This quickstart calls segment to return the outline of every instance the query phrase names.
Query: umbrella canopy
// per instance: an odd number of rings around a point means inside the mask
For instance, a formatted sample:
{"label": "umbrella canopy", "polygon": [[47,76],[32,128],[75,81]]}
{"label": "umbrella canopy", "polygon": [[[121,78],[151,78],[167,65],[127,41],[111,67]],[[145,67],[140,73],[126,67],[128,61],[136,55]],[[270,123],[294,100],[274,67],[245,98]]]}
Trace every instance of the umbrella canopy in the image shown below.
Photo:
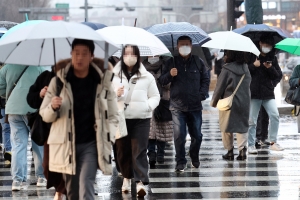
{"label": "umbrella canopy", "polygon": [[71,46],[73,39],[77,38],[80,39],[93,40],[95,45],[95,51],[94,53],[96,57],[106,57],[106,58],[114,53],[118,50],[118,46],[116,45],[108,39],[98,34],[92,29],[82,24],[59,21],[48,22],[47,20],[42,22],[21,27],[16,30],[11,32],[0,40],[0,62],[15,64],[40,66],[43,65],[53,65],[57,62],[62,59],[70,58]]}
{"label": "umbrella canopy", "polygon": [[[117,44],[121,46],[128,45],[126,44],[137,45],[139,48],[141,57],[142,56],[146,56],[167,55],[171,55],[168,49],[167,48],[157,37],[141,28],[126,26],[111,26],[95,31],[98,33],[113,41]],[[120,57],[121,55],[121,51],[118,51],[114,56]]]}
{"label": "umbrella canopy", "polygon": [[275,48],[285,51],[292,54],[299,55],[300,55],[300,39],[292,38],[287,38],[276,44]]}
{"label": "umbrella canopy", "polygon": [[233,32],[249,37],[250,39],[256,43],[257,42],[259,42],[259,40],[262,34],[264,33],[268,33],[274,38],[275,44],[286,38],[290,38],[291,36],[291,34],[284,30],[277,27],[270,26],[263,24],[248,24],[243,27],[236,29],[233,30]]}
{"label": "umbrella canopy", "polygon": [[186,22],[168,22],[170,23],[158,24],[154,25],[146,28],[144,29],[158,37],[168,48],[173,48],[177,46],[177,39],[181,36],[185,35],[190,37],[192,40],[192,44],[195,45],[201,45],[210,40],[210,38],[207,33],[198,27]]}
{"label": "umbrella canopy", "polygon": [[209,34],[212,40],[205,43],[202,47],[214,48],[221,49],[239,51],[249,52],[254,54],[258,57],[260,55],[260,51],[257,49],[256,45],[252,42],[250,38],[244,36],[233,32],[234,31],[219,31],[221,32],[217,32]]}
{"label": "umbrella canopy", "polygon": [[106,25],[100,23],[88,22],[82,22],[80,23],[88,26],[95,30],[101,29],[107,27]]}

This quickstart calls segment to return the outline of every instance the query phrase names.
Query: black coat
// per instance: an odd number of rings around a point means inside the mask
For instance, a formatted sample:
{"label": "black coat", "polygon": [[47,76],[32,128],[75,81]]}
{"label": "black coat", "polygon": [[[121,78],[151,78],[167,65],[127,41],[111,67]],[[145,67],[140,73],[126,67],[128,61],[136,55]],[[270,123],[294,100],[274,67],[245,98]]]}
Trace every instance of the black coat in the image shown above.
{"label": "black coat", "polygon": [[251,82],[251,77],[250,73],[246,64],[242,65],[235,62],[229,63],[223,66],[222,70],[218,78],[216,88],[215,88],[211,103],[211,106],[216,107],[219,100],[229,97],[233,93],[242,77],[245,74],[244,78],[233,99],[233,101],[231,109],[226,111],[219,111],[219,123],[221,132],[230,133],[247,133],[249,126],[250,98],[250,91],[249,87]]}
{"label": "black coat", "polygon": [[[251,74],[252,79],[250,88],[251,90],[251,99],[260,99],[262,100],[275,99],[274,89],[276,86],[280,81],[282,77],[282,72],[278,64],[277,57],[275,56],[261,56],[260,54],[259,59],[261,64],[260,67],[255,67],[253,63],[255,60],[252,59],[250,64],[247,66],[249,66],[249,70]],[[272,67],[268,68],[267,68],[262,64],[267,61],[272,61]]]}
{"label": "black coat", "polygon": [[[29,106],[35,109],[39,109],[43,101],[43,100],[40,96],[40,92],[44,87],[49,85],[51,80],[55,75],[55,73],[51,71],[51,72],[46,70],[38,76],[34,84],[31,86],[27,95],[27,102]],[[45,123],[43,127],[44,127],[45,130],[44,130],[47,135],[49,135],[50,130],[51,126],[51,123]]]}
{"label": "black coat", "polygon": [[[201,101],[206,99],[205,95],[206,95],[209,89],[209,79],[207,71],[203,61],[196,56],[191,56],[186,60],[180,56],[174,56],[175,66],[177,68],[178,72],[177,76],[173,77],[171,76],[170,71],[174,66],[172,58],[166,63],[161,76],[160,76],[159,80],[162,85],[166,85],[171,83],[170,90],[170,110],[191,111],[202,110],[202,106]],[[195,59],[199,59],[199,67],[196,63]]]}

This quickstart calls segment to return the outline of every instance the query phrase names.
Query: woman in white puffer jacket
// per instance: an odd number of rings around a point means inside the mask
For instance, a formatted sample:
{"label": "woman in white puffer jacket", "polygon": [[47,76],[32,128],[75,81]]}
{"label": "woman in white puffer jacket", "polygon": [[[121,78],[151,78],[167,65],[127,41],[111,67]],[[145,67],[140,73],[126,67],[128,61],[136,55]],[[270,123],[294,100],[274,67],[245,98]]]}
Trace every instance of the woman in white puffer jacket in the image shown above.
{"label": "woman in white puffer jacket", "polygon": [[[160,95],[153,75],[146,70],[140,60],[140,53],[137,46],[126,45],[123,49],[120,61],[115,67],[113,71],[115,75],[113,82],[118,98],[118,106],[119,110],[125,110],[125,116],[128,135],[126,137],[116,138],[117,161],[121,172],[124,178],[122,188],[122,192],[129,192],[131,189],[131,180],[133,177],[137,185],[137,194],[140,198],[146,195],[145,185],[149,184],[148,170],[147,149],[150,127],[150,120],[152,117],[152,111],[158,106],[160,99]],[[131,88],[132,92],[128,89]]]}

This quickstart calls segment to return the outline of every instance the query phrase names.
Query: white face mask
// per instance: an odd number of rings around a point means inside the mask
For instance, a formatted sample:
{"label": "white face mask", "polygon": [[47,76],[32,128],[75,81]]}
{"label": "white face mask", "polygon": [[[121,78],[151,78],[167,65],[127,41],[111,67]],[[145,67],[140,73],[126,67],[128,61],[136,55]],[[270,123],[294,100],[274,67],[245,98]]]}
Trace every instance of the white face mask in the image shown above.
{"label": "white face mask", "polygon": [[131,56],[124,56],[123,59],[125,64],[129,67],[130,67],[134,66],[137,62],[137,57]]}
{"label": "white face mask", "polygon": [[272,49],[273,48],[266,47],[262,47],[262,52],[266,54],[269,53]]}
{"label": "white face mask", "polygon": [[191,47],[189,46],[182,46],[179,48],[179,52],[181,56],[186,56],[190,54],[191,52]]}
{"label": "white face mask", "polygon": [[152,58],[148,58],[148,62],[151,64],[154,64],[159,61],[159,57],[150,57]]}

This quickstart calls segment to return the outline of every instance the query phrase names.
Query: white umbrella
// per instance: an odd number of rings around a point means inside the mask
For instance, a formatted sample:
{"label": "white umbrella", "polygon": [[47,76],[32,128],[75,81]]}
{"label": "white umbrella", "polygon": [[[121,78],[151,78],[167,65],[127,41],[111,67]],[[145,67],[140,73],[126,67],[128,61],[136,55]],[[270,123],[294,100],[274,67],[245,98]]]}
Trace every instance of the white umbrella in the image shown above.
{"label": "white umbrella", "polygon": [[91,28],[82,24],[59,21],[51,22],[46,21],[22,27],[11,33],[0,40],[0,62],[6,63],[26,65],[33,65],[37,66],[46,65],[53,65],[57,62],[62,59],[70,58],[71,47],[72,41],[76,38],[80,39],[93,40],[95,45],[95,56],[108,58],[108,55],[111,55],[117,51],[119,47],[105,37],[98,34]]}
{"label": "white umbrella", "polygon": [[[125,26],[121,25],[123,26],[114,26],[106,27],[102,29],[95,31],[98,33],[113,41],[117,44],[121,46],[129,44],[133,45],[137,45],[139,48],[141,56],[148,56],[165,55],[163,54],[171,55],[171,54],[167,47],[154,35],[150,33],[143,29],[135,27]],[[114,56],[120,57],[121,55],[121,51],[119,50]]]}
{"label": "white umbrella", "polygon": [[251,40],[251,39],[242,35],[235,33],[231,31],[219,31],[221,32],[217,32],[209,34],[212,40],[211,40],[201,46],[204,47],[221,49],[239,51],[249,52],[254,54],[259,57],[260,52],[256,46]]}

